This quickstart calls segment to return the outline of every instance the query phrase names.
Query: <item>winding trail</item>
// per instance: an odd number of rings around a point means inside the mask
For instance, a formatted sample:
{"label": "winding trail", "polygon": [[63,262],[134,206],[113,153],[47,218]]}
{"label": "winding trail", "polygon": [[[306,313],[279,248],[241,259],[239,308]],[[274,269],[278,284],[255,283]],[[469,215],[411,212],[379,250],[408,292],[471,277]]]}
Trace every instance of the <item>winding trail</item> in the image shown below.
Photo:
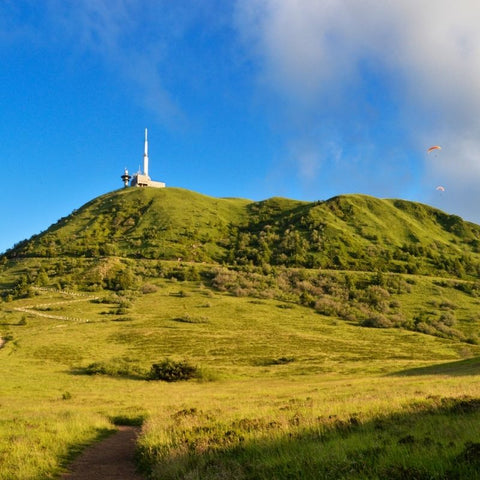
{"label": "winding trail", "polygon": [[145,480],[142,476],[136,472],[134,461],[135,443],[140,431],[140,427],[120,426],[117,432],[98,443],[86,448],[84,452],[69,466],[69,472],[62,475],[61,480]]}
{"label": "winding trail", "polygon": [[75,322],[80,323],[89,323],[89,319],[84,319],[77,317],[71,317],[46,313],[37,310],[54,306],[63,305],[80,302],[84,302],[98,299],[98,297],[78,292],[73,292],[51,289],[37,287],[34,289],[43,292],[52,292],[59,293],[66,296],[72,297],[81,297],[76,299],[71,299],[38,304],[22,307],[14,307],[12,310],[50,319]]}
{"label": "winding trail", "polygon": [[[143,476],[136,472],[134,457],[136,440],[141,430],[140,427],[124,426],[119,426],[117,431],[102,441],[87,447],[81,455],[69,465],[68,472],[61,476],[61,480],[144,480]],[[90,301],[99,297],[75,292],[58,291],[45,288],[38,288],[36,290],[60,293],[69,297],[77,297],[77,298],[38,304],[22,307],[16,307],[12,310],[51,319],[84,323],[88,323],[89,319],[50,314],[37,309],[80,302]],[[0,337],[0,349],[6,341]]]}

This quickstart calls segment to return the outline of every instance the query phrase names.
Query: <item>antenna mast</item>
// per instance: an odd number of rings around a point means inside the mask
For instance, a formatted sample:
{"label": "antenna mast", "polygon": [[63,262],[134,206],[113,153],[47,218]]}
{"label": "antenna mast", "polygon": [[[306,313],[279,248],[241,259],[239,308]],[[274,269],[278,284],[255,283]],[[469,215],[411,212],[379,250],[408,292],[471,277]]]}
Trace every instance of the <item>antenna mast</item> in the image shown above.
{"label": "antenna mast", "polygon": [[144,175],[148,177],[148,145],[147,132],[147,128],[145,128],[145,137],[144,156]]}

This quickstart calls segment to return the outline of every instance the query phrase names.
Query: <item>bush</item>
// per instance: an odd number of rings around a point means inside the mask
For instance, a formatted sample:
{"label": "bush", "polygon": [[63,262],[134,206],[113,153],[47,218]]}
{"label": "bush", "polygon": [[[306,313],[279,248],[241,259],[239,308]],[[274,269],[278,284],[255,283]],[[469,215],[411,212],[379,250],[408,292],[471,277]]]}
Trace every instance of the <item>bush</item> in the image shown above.
{"label": "bush", "polygon": [[273,358],[263,358],[253,362],[255,363],[253,364],[260,366],[284,365],[295,361],[295,357],[289,357],[283,356],[285,357]]}
{"label": "bush", "polygon": [[197,367],[190,364],[186,361],[177,362],[170,359],[165,359],[159,363],[152,364],[148,379],[153,380],[160,380],[172,382],[191,379],[199,376]]}
{"label": "bush", "polygon": [[470,344],[474,345],[478,345],[480,342],[479,338],[475,335],[470,335],[472,336],[467,337],[465,341]]}
{"label": "bush", "polygon": [[109,419],[114,425],[119,426],[142,426],[147,416],[146,412],[132,408],[131,409],[117,414],[109,417]]}
{"label": "bush", "polygon": [[140,368],[134,362],[134,361],[127,358],[114,358],[108,361],[90,363],[82,372],[88,375],[106,375],[116,377],[137,377],[142,375]]}
{"label": "bush", "polygon": [[456,322],[455,316],[452,312],[448,311],[446,312],[441,314],[439,320],[440,323],[442,323],[447,326],[450,327],[454,326]]}
{"label": "bush", "polygon": [[193,317],[187,314],[185,315],[180,317],[176,317],[171,320],[182,323],[198,324],[199,323],[208,323],[208,318],[206,317]]}
{"label": "bush", "polygon": [[368,287],[362,300],[365,303],[379,312],[385,313],[389,310],[388,304],[390,295],[388,291],[383,288],[379,286],[374,285]]}
{"label": "bush", "polygon": [[388,318],[381,314],[374,313],[361,322],[361,325],[365,327],[380,328],[388,328],[393,326],[393,324]]}
{"label": "bush", "polygon": [[144,284],[141,289],[142,293],[144,294],[155,293],[158,289],[155,285],[151,284]]}
{"label": "bush", "polygon": [[326,297],[319,298],[315,303],[314,308],[317,313],[328,316],[341,316],[343,309],[344,311],[344,306],[340,303],[329,297],[325,296]]}
{"label": "bush", "polygon": [[114,318],[111,320],[114,322],[126,322],[133,321],[134,319],[133,317],[127,316],[120,316],[122,317]]}
{"label": "bush", "polygon": [[62,400],[70,400],[72,397],[71,393],[67,391],[62,394]]}

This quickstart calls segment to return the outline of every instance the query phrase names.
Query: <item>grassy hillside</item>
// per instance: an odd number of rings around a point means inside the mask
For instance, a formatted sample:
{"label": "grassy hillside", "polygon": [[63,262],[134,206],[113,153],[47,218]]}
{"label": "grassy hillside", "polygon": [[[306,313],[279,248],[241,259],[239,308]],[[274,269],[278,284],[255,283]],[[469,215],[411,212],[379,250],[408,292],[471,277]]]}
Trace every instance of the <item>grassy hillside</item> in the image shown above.
{"label": "grassy hillside", "polygon": [[480,296],[480,281],[382,272],[367,272],[290,268],[285,267],[219,266],[215,264],[107,257],[95,258],[29,258],[9,260],[0,273],[0,298],[7,304],[18,299],[33,299],[41,288],[50,288],[78,292],[105,292],[115,296],[127,292],[134,296],[149,290],[150,284],[160,279],[171,279],[179,281],[201,281],[204,286],[239,297],[248,297],[260,299],[273,299],[293,305],[305,306],[320,314],[327,315],[352,324],[364,327],[387,328],[395,327],[461,341],[467,344],[476,344],[480,342],[478,327]]}
{"label": "grassy hillside", "polygon": [[324,202],[284,204],[272,199],[249,205],[249,224],[240,228],[229,258],[231,262],[260,264],[267,263],[314,268],[329,268],[355,270],[376,270],[428,274],[437,273],[458,276],[470,275],[478,277],[480,227],[421,204],[396,200],[383,200],[361,195],[348,195],[333,198]]}
{"label": "grassy hillside", "polygon": [[[171,279],[157,279],[144,294],[68,293],[37,289],[35,297],[3,303],[0,315],[0,332],[6,343],[0,351],[2,366],[2,421],[0,427],[0,479],[53,479],[83,445],[104,436],[117,423],[144,423],[137,457],[151,479],[198,478],[213,479],[304,478],[476,478],[477,464],[474,456],[480,424],[478,346],[399,329],[367,329],[320,314],[307,307],[265,298],[238,297],[207,288],[203,283]],[[197,378],[187,382],[146,381],[150,367],[166,358],[196,366]]]}
{"label": "grassy hillside", "polygon": [[8,256],[81,256],[85,257],[114,256],[149,258],[186,258],[198,261],[209,260],[221,260],[225,255],[225,247],[228,243],[230,225],[241,223],[246,215],[245,206],[250,202],[240,199],[220,199],[209,197],[179,188],[157,189],[139,189],[131,188],[113,192],[94,199],[67,217],[60,220],[45,232],[20,245],[11,252]]}
{"label": "grassy hillside", "polygon": [[[478,319],[475,303],[480,295],[478,242],[480,227],[422,204],[396,200],[383,200],[361,195],[339,196],[324,202],[304,202],[282,198],[273,198],[259,202],[237,199],[216,199],[178,188],[164,189],[127,189],[116,191],[93,200],[46,231],[15,247],[2,257],[3,267],[0,273],[1,299],[8,301],[33,295],[32,286],[85,291],[138,291],[143,280],[162,278],[201,281],[207,286],[236,295],[284,300],[311,308],[318,312],[363,326],[382,328],[396,327],[475,344],[480,340],[475,326]],[[442,287],[465,294],[461,303],[440,298]],[[416,275],[436,277],[420,288],[424,281]]]}
{"label": "grassy hillside", "polygon": [[83,446],[105,436],[119,424],[142,424],[137,455],[139,465],[150,479],[382,479],[480,479],[480,345],[480,227],[422,204],[350,194],[315,203],[278,198],[257,202],[239,199],[217,199],[180,189],[121,189],[93,200],[42,233],[20,243],[0,257],[0,361],[2,365],[0,408],[0,480],[56,478]]}
{"label": "grassy hillside", "polygon": [[237,199],[216,199],[178,188],[161,189],[124,189],[97,198],[51,227],[47,231],[21,243],[6,253],[11,258],[30,256],[51,257],[57,256],[88,257],[111,256],[158,259],[182,259],[187,261],[225,263],[237,265],[281,265],[291,267],[324,268],[446,275],[470,278],[478,277],[480,270],[480,227],[425,205],[398,200],[384,200],[362,195],[350,195],[335,197],[324,202],[303,202],[280,198],[273,198],[259,202]]}

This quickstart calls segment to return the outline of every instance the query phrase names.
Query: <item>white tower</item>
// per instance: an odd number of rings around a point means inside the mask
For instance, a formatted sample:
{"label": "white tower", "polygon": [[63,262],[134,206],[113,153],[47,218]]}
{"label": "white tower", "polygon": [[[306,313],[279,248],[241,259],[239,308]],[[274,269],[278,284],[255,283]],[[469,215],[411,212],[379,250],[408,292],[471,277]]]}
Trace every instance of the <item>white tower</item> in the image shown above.
{"label": "white tower", "polygon": [[124,183],[124,187],[127,187],[129,182],[132,177],[129,174],[127,168],[125,168],[124,173],[121,177],[121,178]]}
{"label": "white tower", "polygon": [[148,145],[147,132],[147,128],[145,128],[145,135],[144,154],[144,172],[143,172],[146,177],[148,177],[148,160],[149,162],[148,155]]}
{"label": "white tower", "polygon": [[147,128],[145,128],[144,155],[143,173],[141,173],[140,168],[138,172],[131,177],[129,176],[127,170],[122,177],[125,185],[128,184],[129,178],[132,178],[130,186],[135,187],[146,187],[163,188],[166,186],[164,182],[159,182],[151,180],[148,173],[149,164],[148,151],[148,147]]}

